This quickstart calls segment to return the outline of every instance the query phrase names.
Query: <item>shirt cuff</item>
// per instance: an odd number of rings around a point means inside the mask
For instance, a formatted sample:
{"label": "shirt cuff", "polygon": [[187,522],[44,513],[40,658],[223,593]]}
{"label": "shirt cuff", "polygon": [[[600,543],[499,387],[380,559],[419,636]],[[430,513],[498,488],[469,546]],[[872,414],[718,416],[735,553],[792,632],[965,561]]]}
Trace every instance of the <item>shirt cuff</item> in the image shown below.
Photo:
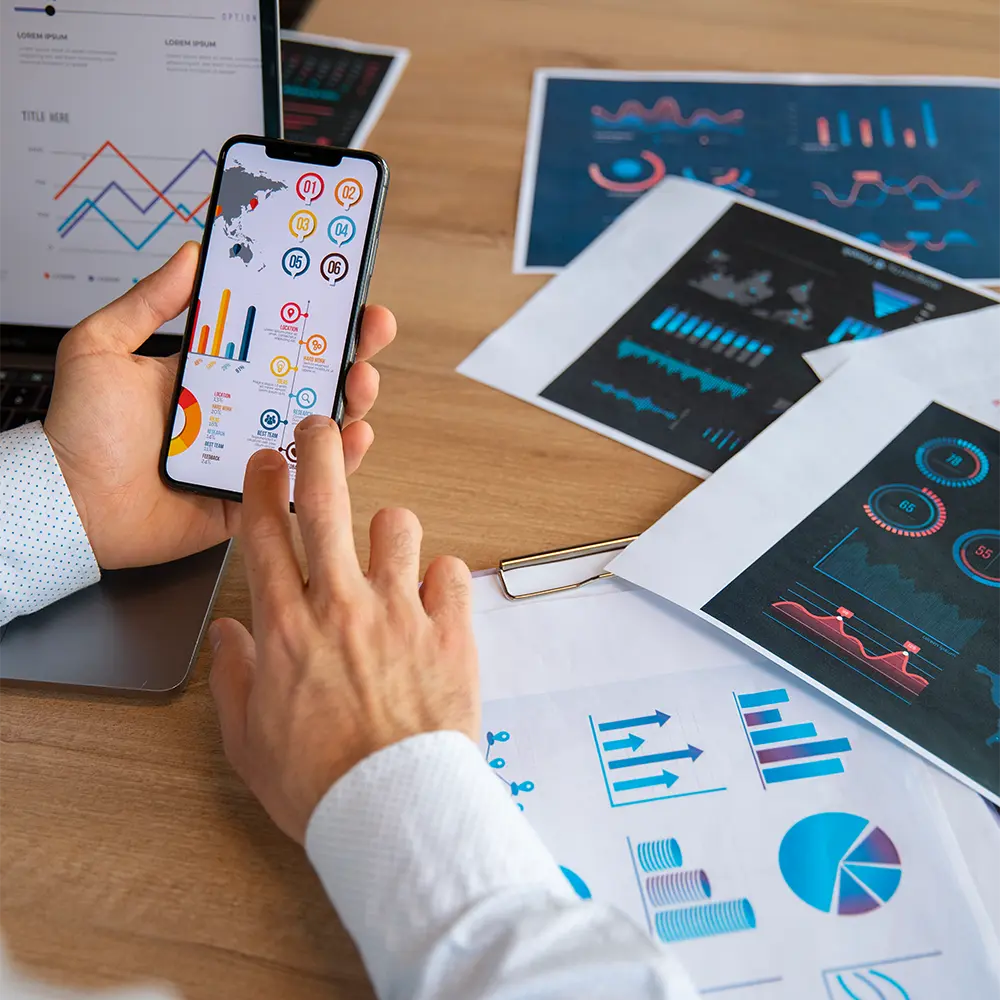
{"label": "shirt cuff", "polygon": [[379,997],[390,995],[394,986],[417,977],[422,958],[470,906],[489,895],[508,888],[536,887],[559,899],[576,898],[551,855],[519,811],[501,782],[493,779],[475,743],[458,732],[444,731],[417,735],[371,755],[333,785],[313,813],[306,834],[306,851],[341,919],[358,946]]}
{"label": "shirt cuff", "polygon": [[58,462],[40,423],[34,422],[0,434],[0,624],[5,624],[13,618],[33,612],[99,580],[100,570]]}

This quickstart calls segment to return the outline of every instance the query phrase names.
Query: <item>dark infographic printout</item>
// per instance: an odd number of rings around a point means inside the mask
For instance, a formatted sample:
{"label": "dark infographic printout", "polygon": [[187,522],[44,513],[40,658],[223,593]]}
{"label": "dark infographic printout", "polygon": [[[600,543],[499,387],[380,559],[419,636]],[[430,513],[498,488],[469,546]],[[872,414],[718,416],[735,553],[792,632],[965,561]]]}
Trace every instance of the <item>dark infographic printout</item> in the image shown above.
{"label": "dark infographic printout", "polygon": [[938,404],[931,404],[863,469],[708,602],[701,609],[991,791],[1000,795],[1000,530],[1000,433]]}
{"label": "dark infographic printout", "polygon": [[542,397],[625,433],[710,473],[716,470],[814,386],[818,380],[801,354],[826,345],[865,339],[921,321],[971,311],[994,303],[991,299],[767,213],[736,202],[606,332],[541,391]]}
{"label": "dark infographic printout", "polygon": [[987,280],[1000,276],[1000,94],[996,82],[828,78],[751,80],[553,71],[539,78],[524,188],[518,265],[552,271],[566,265],[635,200],[668,175],[684,176],[764,201],[966,279]]}

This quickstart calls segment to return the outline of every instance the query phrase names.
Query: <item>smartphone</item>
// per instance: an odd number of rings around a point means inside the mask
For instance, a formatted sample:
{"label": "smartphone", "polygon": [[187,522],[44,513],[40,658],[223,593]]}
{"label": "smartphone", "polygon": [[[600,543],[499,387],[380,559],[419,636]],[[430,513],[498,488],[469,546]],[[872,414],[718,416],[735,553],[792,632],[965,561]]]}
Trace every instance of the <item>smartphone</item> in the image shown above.
{"label": "smartphone", "polygon": [[372,153],[240,135],[229,139],[222,148],[207,212],[194,293],[189,313],[161,462],[162,475],[169,486],[201,494],[241,501],[245,466],[253,452],[265,448],[279,450],[288,464],[292,497],[296,464],[294,433],[296,423],[316,412],[343,419],[345,379],[355,354],[364,305],[373,268],[388,180],[386,162]]}

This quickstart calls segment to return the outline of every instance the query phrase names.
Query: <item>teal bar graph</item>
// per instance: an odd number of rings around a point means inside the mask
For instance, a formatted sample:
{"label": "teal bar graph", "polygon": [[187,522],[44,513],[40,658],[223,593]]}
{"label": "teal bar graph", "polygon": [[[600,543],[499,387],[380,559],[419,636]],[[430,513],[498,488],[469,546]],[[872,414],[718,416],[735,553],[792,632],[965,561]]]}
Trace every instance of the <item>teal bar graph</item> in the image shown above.
{"label": "teal bar graph", "polygon": [[234,358],[234,342],[227,342],[225,349],[225,358],[230,359]]}
{"label": "teal bar graph", "polygon": [[818,735],[816,729],[812,722],[780,726],[764,730],[756,730],[749,735],[753,745],[763,745],[790,740],[810,738]]}
{"label": "teal bar graph", "polygon": [[840,756],[829,759],[764,768],[761,773],[768,784],[772,784],[792,780],[843,773],[844,766]]}
{"label": "teal bar graph", "polygon": [[775,689],[761,692],[739,695],[738,700],[740,708],[746,709],[787,703],[789,699],[786,689]]}

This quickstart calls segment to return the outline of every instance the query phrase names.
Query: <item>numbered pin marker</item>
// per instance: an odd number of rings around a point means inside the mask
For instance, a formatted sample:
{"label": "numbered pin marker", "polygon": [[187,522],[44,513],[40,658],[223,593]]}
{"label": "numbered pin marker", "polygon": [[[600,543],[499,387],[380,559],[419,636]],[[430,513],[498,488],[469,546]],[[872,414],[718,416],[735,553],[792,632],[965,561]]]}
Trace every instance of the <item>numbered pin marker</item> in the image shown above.
{"label": "numbered pin marker", "polygon": [[308,251],[295,247],[285,251],[282,258],[282,268],[284,272],[293,278],[296,278],[307,272],[311,262]]}
{"label": "numbered pin marker", "polygon": [[353,219],[347,216],[339,216],[331,220],[328,226],[328,237],[335,245],[343,247],[352,241],[356,234],[356,225]]}
{"label": "numbered pin marker", "polygon": [[301,242],[313,234],[317,227],[317,219],[314,213],[307,209],[300,209],[293,213],[289,219],[288,228],[293,237]]}
{"label": "numbered pin marker", "polygon": [[299,198],[309,205],[323,194],[325,185],[323,179],[318,173],[312,172],[307,172],[300,176],[296,183],[295,190]]}
{"label": "numbered pin marker", "polygon": [[337,184],[334,191],[334,196],[339,205],[349,210],[363,198],[363,187],[360,182],[355,178],[343,178]]}
{"label": "numbered pin marker", "polygon": [[325,280],[334,285],[345,278],[349,272],[349,265],[346,257],[340,253],[335,252],[327,255],[323,258],[320,267],[320,272]]}

